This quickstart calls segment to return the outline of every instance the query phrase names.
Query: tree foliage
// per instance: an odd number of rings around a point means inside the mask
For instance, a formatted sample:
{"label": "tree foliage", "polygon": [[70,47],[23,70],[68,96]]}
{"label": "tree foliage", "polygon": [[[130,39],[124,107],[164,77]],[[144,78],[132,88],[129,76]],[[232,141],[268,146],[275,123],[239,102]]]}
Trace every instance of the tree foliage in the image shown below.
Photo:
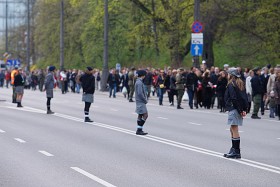
{"label": "tree foliage", "polygon": [[[190,65],[190,42],[191,26],[193,19],[194,0],[109,0],[109,61],[110,67],[114,67],[117,62],[125,66],[160,66],[171,65],[175,67]],[[250,66],[267,63],[275,64],[279,62],[280,39],[279,34],[280,27],[279,16],[279,0],[266,1],[258,0],[238,0],[234,1],[228,0],[203,0],[201,4],[201,20],[205,26],[204,35],[204,51],[203,58],[207,60],[209,65],[228,63],[232,65],[239,65]],[[88,65],[96,67],[102,67],[103,59],[103,30],[104,4],[103,0],[65,0],[65,66],[69,68],[83,68]],[[35,52],[38,65],[43,67],[52,64],[59,65],[59,32],[60,0],[37,0],[35,8],[34,38]]]}

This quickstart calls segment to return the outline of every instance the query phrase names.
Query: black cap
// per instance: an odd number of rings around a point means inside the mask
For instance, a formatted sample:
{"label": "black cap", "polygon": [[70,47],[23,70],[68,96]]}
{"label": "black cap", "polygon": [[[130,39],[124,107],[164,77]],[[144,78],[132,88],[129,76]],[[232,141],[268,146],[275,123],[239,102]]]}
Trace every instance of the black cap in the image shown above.
{"label": "black cap", "polygon": [[260,70],[262,69],[260,67],[256,67],[252,70],[255,72],[259,71]]}
{"label": "black cap", "polygon": [[146,71],[144,70],[138,70],[137,73],[138,77],[145,76],[146,75]]}
{"label": "black cap", "polygon": [[50,66],[49,69],[49,71],[54,71],[56,69],[55,66]]}
{"label": "black cap", "polygon": [[91,67],[87,67],[88,72],[89,71],[92,71],[94,69]]}

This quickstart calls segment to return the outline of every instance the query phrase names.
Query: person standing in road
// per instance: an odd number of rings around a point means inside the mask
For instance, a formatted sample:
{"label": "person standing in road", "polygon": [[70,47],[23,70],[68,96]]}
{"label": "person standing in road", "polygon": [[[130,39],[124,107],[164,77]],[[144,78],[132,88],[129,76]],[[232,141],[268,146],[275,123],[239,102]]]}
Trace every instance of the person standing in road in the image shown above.
{"label": "person standing in road", "polygon": [[45,86],[44,90],[46,91],[47,103],[47,114],[54,114],[54,113],[51,109],[51,100],[53,97],[53,91],[56,81],[54,77],[55,66],[50,66],[48,70],[49,72],[46,77],[45,82]]}
{"label": "person standing in road", "polygon": [[248,101],[244,83],[241,78],[240,74],[236,68],[230,68],[228,71],[228,84],[227,89],[225,94],[226,110],[229,111],[228,116],[228,125],[231,125],[230,129],[232,141],[232,146],[229,152],[230,153],[224,154],[224,157],[229,158],[234,158],[239,159],[241,158],[240,147],[240,137],[238,127],[243,125],[243,119],[246,115],[246,113],[248,105]]}
{"label": "person standing in road", "polygon": [[246,79],[246,90],[248,99],[249,105],[247,113],[250,113],[251,109],[252,95],[252,91],[251,80],[254,75],[254,72],[251,70],[250,70],[248,75]]}
{"label": "person standing in road", "polygon": [[177,71],[175,68],[172,72],[172,74],[170,78],[170,93],[169,98],[170,96],[169,100],[170,102],[170,106],[174,106],[174,96],[178,97],[177,96],[176,84],[176,77]]}
{"label": "person standing in road", "polygon": [[254,77],[251,79],[252,93],[253,101],[254,103],[254,107],[253,112],[251,118],[254,119],[260,119],[262,118],[258,116],[258,114],[261,104],[262,96],[264,92],[263,87],[263,86],[262,82],[260,78],[261,73],[261,69],[258,67],[257,67],[253,69],[254,73]]}
{"label": "person standing in road", "polygon": [[148,112],[146,107],[147,101],[147,96],[144,85],[143,80],[145,78],[146,72],[145,70],[139,70],[137,73],[138,77],[135,84],[135,91],[136,109],[136,113],[138,114],[137,123],[138,126],[137,127],[136,135],[146,135],[149,134],[143,131],[143,127],[148,117]]}
{"label": "person standing in road", "polygon": [[266,67],[263,68],[263,73],[260,77],[262,83],[263,89],[262,87],[263,91],[263,92],[261,100],[261,115],[264,115],[265,111],[265,110],[267,107],[266,102],[267,98],[270,93],[268,93],[267,89],[268,81],[270,76],[269,73],[269,69]]}
{"label": "person standing in road", "polygon": [[160,70],[160,75],[158,77],[156,85],[158,91],[159,105],[163,105],[163,96],[165,91],[165,87],[166,77],[163,70]]}
{"label": "person standing in road", "polygon": [[12,69],[11,76],[11,83],[13,90],[12,99],[12,103],[16,103],[16,96],[14,83],[15,77],[18,73],[18,66],[15,66],[13,71]]}
{"label": "person standing in road", "polygon": [[117,87],[118,87],[120,83],[120,79],[118,74],[117,74],[115,69],[113,69],[109,75],[107,81],[107,82],[109,86],[109,98],[111,98],[112,94],[113,91],[113,98],[116,98]]}
{"label": "person standing in road", "polygon": [[273,92],[274,90],[275,101],[277,105],[278,118],[280,121],[280,72],[279,69],[276,73],[276,79],[274,85]]}
{"label": "person standing in road", "polygon": [[45,78],[45,74],[43,69],[39,70],[38,77],[39,89],[42,93],[44,84]]}
{"label": "person standing in road", "polygon": [[129,94],[129,102],[134,102],[133,99],[135,84],[135,77],[136,79],[135,73],[135,69],[136,68],[132,67],[128,74],[128,78]]}
{"label": "person standing in road", "polygon": [[220,112],[225,112],[225,104],[224,99],[225,93],[227,86],[228,80],[227,82],[226,73],[223,71],[221,71],[220,75],[217,82],[217,89],[216,87],[217,95],[219,100],[220,106]]}
{"label": "person standing in road", "polygon": [[80,80],[83,90],[83,92],[82,101],[85,102],[84,112],[85,118],[84,122],[93,122],[89,117],[89,112],[91,104],[94,102],[94,95],[93,97],[95,90],[95,78],[93,74],[93,68],[89,67],[88,66],[85,72],[81,77]]}
{"label": "person standing in road", "polygon": [[183,76],[184,69],[180,68],[180,70],[179,68],[176,76],[176,88],[178,96],[177,103],[177,109],[184,109],[181,106],[182,98],[184,94],[184,91],[185,87],[184,89],[185,80]]}
{"label": "person standing in road", "polygon": [[191,71],[190,72],[187,76],[186,81],[187,92],[189,97],[189,105],[190,109],[193,109],[193,101],[195,93],[196,88],[197,90],[198,78],[196,74],[195,75],[196,69],[195,67],[191,67]]}
{"label": "person standing in road", "polygon": [[24,107],[21,104],[22,99],[24,92],[24,87],[25,83],[24,78],[22,73],[22,69],[20,67],[18,73],[15,77],[14,82],[16,97],[17,107]]}

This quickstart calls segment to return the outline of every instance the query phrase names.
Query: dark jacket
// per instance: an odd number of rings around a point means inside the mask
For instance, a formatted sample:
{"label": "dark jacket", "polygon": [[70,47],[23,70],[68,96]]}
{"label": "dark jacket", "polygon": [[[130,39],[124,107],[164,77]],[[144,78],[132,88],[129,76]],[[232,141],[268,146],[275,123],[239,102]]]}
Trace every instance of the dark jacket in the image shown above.
{"label": "dark jacket", "polygon": [[[248,100],[245,88],[242,92],[235,83],[233,83],[228,85],[225,93],[225,97],[224,99],[226,104],[225,107],[227,111],[231,111],[235,109],[241,114],[243,111],[247,111],[248,104]],[[244,104],[243,102],[244,100]]]}
{"label": "dark jacket", "polygon": [[89,74],[85,73],[85,74],[81,76],[80,81],[83,89],[83,93],[90,94],[94,94],[95,90],[95,77],[91,74]]}
{"label": "dark jacket", "polygon": [[14,85],[15,86],[24,86],[25,81],[24,80],[23,75],[19,74],[15,76]]}
{"label": "dark jacket", "polygon": [[264,74],[263,73],[260,77],[263,87],[262,90],[263,88],[263,93],[267,93],[267,87],[268,81],[270,76],[268,75],[266,75],[266,78]]}
{"label": "dark jacket", "polygon": [[175,90],[176,90],[176,76],[172,75],[170,78],[170,89]]}
{"label": "dark jacket", "polygon": [[226,78],[220,78],[222,79],[218,80],[217,85],[217,89],[216,87],[218,97],[224,97],[227,86],[228,81],[227,80]]}
{"label": "dark jacket", "polygon": [[186,86],[188,90],[190,90],[195,91],[198,85],[197,86],[198,82],[198,78],[196,74],[192,72],[188,74],[186,80]]}
{"label": "dark jacket", "polygon": [[162,78],[162,76],[158,76],[157,83],[156,82],[156,87],[160,87],[160,84],[164,84],[165,85],[166,76],[164,74]]}
{"label": "dark jacket", "polygon": [[143,82],[145,85],[152,85],[153,79],[153,77],[151,73],[147,73],[147,74],[144,79]]}
{"label": "dark jacket", "polygon": [[256,75],[254,75],[254,76],[251,80],[252,91],[252,95],[253,97],[259,94],[263,95],[262,94],[264,93],[262,81],[261,82],[260,76]]}
{"label": "dark jacket", "polygon": [[122,84],[122,86],[128,88],[128,74],[123,74],[121,77],[120,81]]}
{"label": "dark jacket", "polygon": [[110,73],[108,77],[107,84],[108,82],[109,86],[113,86],[115,84],[118,86],[120,83],[120,76],[118,74],[114,74]]}

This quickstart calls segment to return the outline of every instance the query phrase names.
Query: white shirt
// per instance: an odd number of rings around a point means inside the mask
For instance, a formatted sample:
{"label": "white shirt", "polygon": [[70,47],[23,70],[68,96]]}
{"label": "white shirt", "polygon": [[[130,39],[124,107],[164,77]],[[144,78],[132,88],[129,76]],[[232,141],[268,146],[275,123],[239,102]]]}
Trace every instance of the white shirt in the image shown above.
{"label": "white shirt", "polygon": [[251,81],[252,77],[250,76],[249,75],[246,79],[246,93],[252,95],[252,90]]}

